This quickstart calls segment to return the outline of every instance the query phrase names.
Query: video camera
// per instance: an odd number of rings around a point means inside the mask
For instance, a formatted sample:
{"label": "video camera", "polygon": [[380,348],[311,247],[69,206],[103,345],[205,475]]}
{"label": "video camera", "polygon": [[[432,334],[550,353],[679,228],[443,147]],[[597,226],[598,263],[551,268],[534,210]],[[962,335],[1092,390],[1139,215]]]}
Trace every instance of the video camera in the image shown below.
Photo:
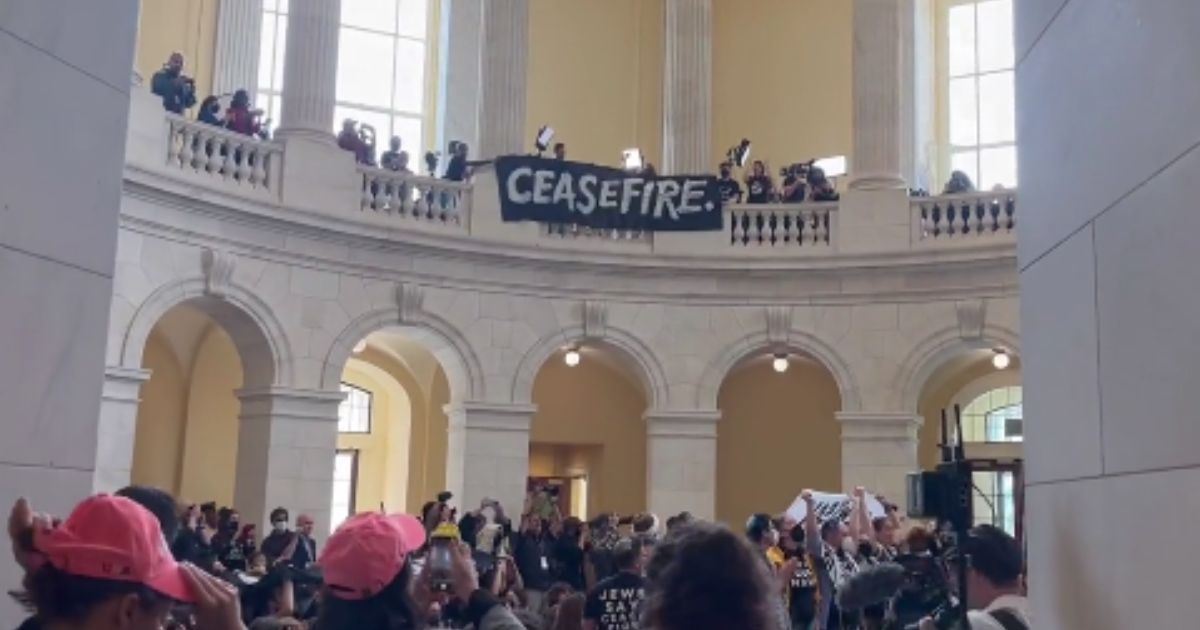
{"label": "video camera", "polygon": [[808,180],[810,171],[815,163],[815,159],[807,162],[799,162],[783,166],[780,170],[780,176],[785,178],[791,176],[806,181]]}

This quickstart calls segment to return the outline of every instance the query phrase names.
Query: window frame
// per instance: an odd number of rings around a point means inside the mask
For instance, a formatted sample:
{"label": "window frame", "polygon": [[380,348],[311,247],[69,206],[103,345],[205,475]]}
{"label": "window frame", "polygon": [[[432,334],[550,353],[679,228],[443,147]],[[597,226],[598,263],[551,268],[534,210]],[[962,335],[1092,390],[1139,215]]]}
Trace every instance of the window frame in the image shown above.
{"label": "window frame", "polygon": [[[400,4],[405,0],[393,0],[396,5],[395,32],[344,23],[339,17],[339,43],[341,29],[389,37],[391,41],[391,60],[387,81],[391,87],[388,108],[346,100],[335,95],[335,111],[347,108],[387,116],[388,129],[377,129],[380,152],[384,150],[390,137],[396,134],[396,118],[415,120],[421,130],[421,145],[414,150],[410,139],[405,139],[406,150],[414,156],[423,154],[431,145],[429,136],[431,116],[435,114],[436,106],[431,107],[430,99],[437,94],[436,71],[438,30],[436,26],[440,21],[440,3],[430,0],[426,2],[424,38],[401,32],[401,15]],[[255,106],[263,109],[276,127],[281,121],[283,73],[279,74],[279,84],[275,86],[275,76],[287,49],[279,47],[280,22],[290,18],[290,6],[285,10],[263,4],[262,22],[273,21],[273,31],[270,75],[271,85],[263,86],[256,77]],[[397,109],[395,80],[397,68],[397,55],[401,41],[421,44],[423,49],[420,112]],[[342,124],[336,113],[331,123],[331,132],[337,134]],[[258,53],[261,61],[263,42],[260,40]]]}
{"label": "window frame", "polygon": [[[982,109],[980,95],[980,86],[983,78],[1011,72],[1014,78],[1014,93],[1013,108],[1015,117],[1015,76],[1016,62],[1014,41],[1014,57],[1012,66],[984,71],[979,68],[980,32],[978,12],[975,19],[975,57],[972,72],[951,76],[949,60],[949,16],[952,8],[967,5],[977,5],[991,0],[936,0],[934,53],[935,51],[935,93],[938,109],[936,124],[937,160],[936,158],[937,182],[946,182],[954,168],[954,156],[963,153],[975,152],[975,170],[972,180],[978,190],[984,191],[982,172],[982,154],[989,149],[1003,149],[1011,147],[1016,151],[1018,146],[1015,127],[1012,141],[982,143]],[[950,87],[952,79],[973,78],[975,99],[975,143],[971,145],[954,145],[951,140],[950,122],[951,118]]]}
{"label": "window frame", "polygon": [[[338,428],[338,435],[371,435],[373,428],[373,419],[374,393],[367,389],[345,382],[341,382],[339,386],[345,397],[339,407]],[[366,400],[366,405],[365,409],[366,417],[366,423],[365,430],[356,430],[352,428],[343,430],[341,412],[341,405],[350,405],[352,401],[350,397],[355,394],[361,394],[365,396]]]}

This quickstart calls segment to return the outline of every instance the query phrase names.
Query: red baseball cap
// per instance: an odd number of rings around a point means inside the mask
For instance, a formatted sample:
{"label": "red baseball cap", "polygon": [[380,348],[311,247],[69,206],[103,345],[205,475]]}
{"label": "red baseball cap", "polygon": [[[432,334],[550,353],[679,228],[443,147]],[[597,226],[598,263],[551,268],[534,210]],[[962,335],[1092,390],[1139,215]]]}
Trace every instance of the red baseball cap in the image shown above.
{"label": "red baseball cap", "polygon": [[34,546],[52,566],[67,574],[82,577],[138,583],[176,601],[189,602],[193,600],[192,592],[180,566],[172,557],[156,517],[136,502],[120,496],[96,495],[78,504],[68,518],[56,527],[35,532]]}
{"label": "red baseball cap", "polygon": [[409,554],[422,546],[426,538],[424,527],[415,517],[404,515],[390,515],[375,513],[364,513],[352,517],[343,523],[327,541],[318,563],[322,570],[324,583],[333,597],[346,600],[363,600],[377,595],[392,582],[404,567]]}

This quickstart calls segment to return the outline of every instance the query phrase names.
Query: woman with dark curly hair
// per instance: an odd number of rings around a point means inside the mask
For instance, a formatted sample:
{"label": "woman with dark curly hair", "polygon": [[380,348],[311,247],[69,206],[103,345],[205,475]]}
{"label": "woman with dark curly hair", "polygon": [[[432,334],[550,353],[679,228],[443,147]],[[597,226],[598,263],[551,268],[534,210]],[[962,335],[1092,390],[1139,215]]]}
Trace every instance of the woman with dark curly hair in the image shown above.
{"label": "woman with dark curly hair", "polygon": [[658,544],[647,568],[646,598],[643,604],[642,628],[657,630],[777,630],[782,627],[778,612],[779,601],[772,599],[773,587],[762,559],[741,536],[720,525],[697,521],[675,528]]}

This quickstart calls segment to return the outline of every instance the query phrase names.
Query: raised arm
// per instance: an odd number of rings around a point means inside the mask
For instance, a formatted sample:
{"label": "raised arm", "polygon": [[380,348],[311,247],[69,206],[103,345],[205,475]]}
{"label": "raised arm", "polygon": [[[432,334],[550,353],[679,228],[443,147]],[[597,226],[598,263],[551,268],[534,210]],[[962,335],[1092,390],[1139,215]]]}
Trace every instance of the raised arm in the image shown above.
{"label": "raised arm", "polygon": [[876,543],[876,535],[869,509],[866,502],[866,489],[860,486],[855,488],[855,500],[857,504],[859,512],[859,520],[860,536],[865,537],[872,543]]}
{"label": "raised arm", "polygon": [[806,551],[815,557],[820,558],[822,553],[822,540],[820,536],[820,526],[818,522],[815,507],[815,501],[811,490],[806,489],[802,493],[802,500],[806,503],[805,531]]}

